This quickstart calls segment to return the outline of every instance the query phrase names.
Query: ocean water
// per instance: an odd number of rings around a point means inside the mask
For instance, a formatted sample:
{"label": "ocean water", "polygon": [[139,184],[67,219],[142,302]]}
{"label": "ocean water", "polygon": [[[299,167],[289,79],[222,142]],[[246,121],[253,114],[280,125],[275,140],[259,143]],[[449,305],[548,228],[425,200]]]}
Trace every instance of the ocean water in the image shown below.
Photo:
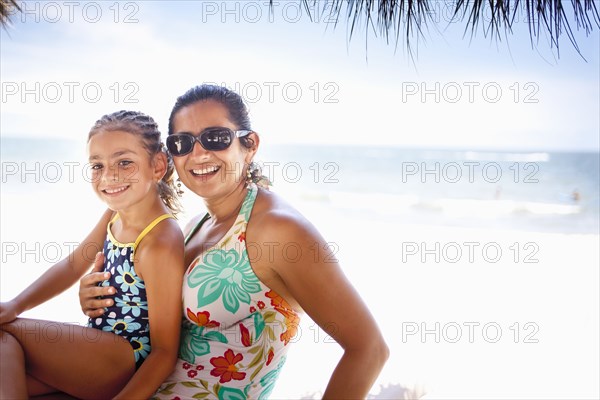
{"label": "ocean water", "polygon": [[372,218],[393,219],[406,223],[529,230],[546,232],[581,233],[599,233],[599,153],[511,152],[361,147],[284,145],[266,149],[264,157],[265,172],[271,173],[276,189],[281,185],[296,197],[308,202],[320,202],[335,209],[343,209],[349,214]]}
{"label": "ocean water", "polygon": [[[598,398],[600,314],[599,171],[599,154],[532,151],[510,152],[495,151],[292,145],[269,145],[264,143],[256,159],[273,182],[273,189],[300,210],[317,228],[331,245],[345,274],[371,310],[392,352],[373,390],[374,397],[380,391],[390,398],[394,389],[422,387],[429,399],[542,398]],[[26,139],[1,137],[0,240],[2,246],[0,270],[0,298],[3,302],[13,297],[55,262],[68,255],[69,249],[86,235],[106,207],[94,196],[89,183],[84,141]],[[340,348],[306,315],[272,398],[290,399],[319,397],[342,353]],[[62,295],[26,313],[29,317],[84,323],[75,286]],[[200,200],[186,192],[182,200],[187,211],[180,218],[181,224],[204,209]]]}
{"label": "ocean water", "polygon": [[[454,150],[343,146],[265,145],[256,158],[273,183],[273,189],[299,202],[320,205],[343,211],[349,216],[392,219],[407,223],[529,230],[547,232],[598,234],[600,217],[600,153],[586,152],[576,153]],[[1,141],[2,191],[10,193],[41,192],[66,185],[71,188],[89,183],[84,141],[26,139],[2,137]]]}

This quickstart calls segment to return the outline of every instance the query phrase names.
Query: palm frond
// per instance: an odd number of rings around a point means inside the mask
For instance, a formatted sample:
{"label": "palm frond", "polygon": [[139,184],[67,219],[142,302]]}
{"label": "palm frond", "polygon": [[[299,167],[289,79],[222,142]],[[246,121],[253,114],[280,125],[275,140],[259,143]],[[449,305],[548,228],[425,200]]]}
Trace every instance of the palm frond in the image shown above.
{"label": "palm frond", "polygon": [[[535,37],[539,39],[542,30],[548,34],[551,47],[559,49],[559,38],[565,33],[576,50],[580,52],[574,35],[572,26],[585,31],[586,36],[592,32],[595,26],[600,29],[600,16],[594,0],[570,0],[573,11],[570,17],[564,9],[565,0],[453,0],[453,20],[466,20],[465,33],[470,32],[473,37],[481,26],[485,36],[491,35],[499,40],[503,34],[512,33],[512,26],[518,13],[524,9],[527,20],[532,48],[536,45]],[[443,0],[300,0],[310,16],[311,6],[330,11],[329,17],[335,20],[334,26],[338,23],[340,16],[344,16],[349,25],[349,35],[350,39],[363,25],[367,36],[369,31],[384,38],[388,44],[390,37],[396,37],[396,45],[403,36],[409,49],[413,40],[423,37],[423,28],[436,24],[432,12],[435,8],[435,3]],[[270,7],[273,8],[273,0],[270,0]]]}
{"label": "palm frond", "polygon": [[21,10],[16,0],[0,0],[0,26],[6,27],[10,23],[10,19],[11,15],[18,11],[22,11]]}

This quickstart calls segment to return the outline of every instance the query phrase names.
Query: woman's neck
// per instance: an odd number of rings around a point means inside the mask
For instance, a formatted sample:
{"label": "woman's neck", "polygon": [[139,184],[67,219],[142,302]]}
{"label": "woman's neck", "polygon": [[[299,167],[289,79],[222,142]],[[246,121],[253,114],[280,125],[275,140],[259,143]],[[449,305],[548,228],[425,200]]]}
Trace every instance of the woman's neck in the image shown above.
{"label": "woman's neck", "polygon": [[229,220],[232,216],[236,216],[240,209],[247,192],[246,183],[241,181],[241,184],[237,185],[231,192],[221,197],[213,199],[206,199],[204,200],[208,213],[215,224]]}

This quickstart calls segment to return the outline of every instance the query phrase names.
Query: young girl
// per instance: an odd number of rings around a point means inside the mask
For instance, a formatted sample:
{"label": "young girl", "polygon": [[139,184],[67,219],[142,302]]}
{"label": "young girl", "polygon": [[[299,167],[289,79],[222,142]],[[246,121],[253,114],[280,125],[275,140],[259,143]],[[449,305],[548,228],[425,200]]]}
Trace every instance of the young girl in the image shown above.
{"label": "young girl", "polygon": [[[181,285],[183,274],[183,235],[172,215],[178,208],[172,179],[173,165],[160,140],[160,132],[152,118],[139,112],[121,111],[100,118],[90,131],[88,141],[89,160],[93,176],[92,185],[95,192],[109,207],[93,230],[69,257],[57,263],[14,299],[0,305],[0,398],[23,399],[29,396],[58,392],[85,399],[141,399],[150,397],[173,369],[177,356],[181,316]],[[101,317],[91,318],[87,327],[47,321],[17,318],[19,314],[40,304],[66,290],[88,271],[90,264],[89,248],[102,250],[103,257],[97,253],[95,263],[104,261],[105,279],[101,286],[112,286],[117,300]]]}

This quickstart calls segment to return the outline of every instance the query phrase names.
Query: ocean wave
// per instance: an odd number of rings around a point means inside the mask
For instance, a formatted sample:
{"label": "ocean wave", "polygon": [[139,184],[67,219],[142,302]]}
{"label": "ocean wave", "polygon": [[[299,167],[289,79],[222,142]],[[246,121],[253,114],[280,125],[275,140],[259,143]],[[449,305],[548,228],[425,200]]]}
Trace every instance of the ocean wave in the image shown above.
{"label": "ocean wave", "polygon": [[469,160],[488,161],[511,162],[546,162],[550,161],[550,157],[549,153],[543,152],[519,153],[486,152],[466,151],[463,155],[464,159]]}
{"label": "ocean wave", "polygon": [[[328,196],[321,196],[320,200],[327,200],[335,207],[359,210],[365,210],[383,214],[399,214],[411,211],[428,211],[439,212],[447,216],[473,216],[490,218],[508,215],[526,214],[537,215],[572,215],[581,213],[581,205],[574,204],[509,200],[487,200],[464,198],[460,199],[452,198],[445,198],[429,199],[409,194],[365,193],[334,191],[328,193]],[[305,201],[311,198],[315,200],[315,196],[304,197]]]}

